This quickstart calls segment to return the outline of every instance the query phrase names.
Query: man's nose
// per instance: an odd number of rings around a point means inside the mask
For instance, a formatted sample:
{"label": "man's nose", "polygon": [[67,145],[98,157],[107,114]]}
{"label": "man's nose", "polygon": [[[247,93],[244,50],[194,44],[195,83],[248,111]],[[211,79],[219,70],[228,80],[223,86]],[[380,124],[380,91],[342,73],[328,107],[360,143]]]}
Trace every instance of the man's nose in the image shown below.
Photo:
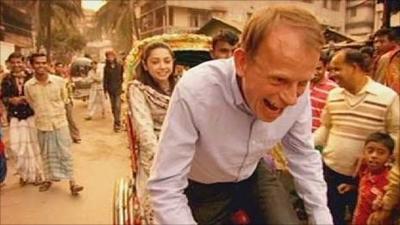
{"label": "man's nose", "polygon": [[281,91],[281,95],[280,93],[281,98],[284,103],[284,104],[289,105],[293,105],[297,103],[298,95],[299,97],[298,90],[298,86],[295,84],[291,84],[293,85],[289,85],[285,90]]}

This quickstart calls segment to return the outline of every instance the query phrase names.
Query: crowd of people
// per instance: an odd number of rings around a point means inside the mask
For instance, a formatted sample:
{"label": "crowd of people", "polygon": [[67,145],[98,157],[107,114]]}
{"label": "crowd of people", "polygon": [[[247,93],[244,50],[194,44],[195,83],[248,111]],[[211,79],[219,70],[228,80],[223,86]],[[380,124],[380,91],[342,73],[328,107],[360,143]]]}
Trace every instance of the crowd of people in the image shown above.
{"label": "crowd of people", "polygon": [[[138,136],[139,158],[138,186],[137,190],[144,216],[150,224],[232,224],[236,211],[245,205],[249,216],[253,222],[264,224],[300,224],[299,215],[293,207],[288,191],[273,168],[286,171],[293,181],[297,194],[304,203],[306,219],[310,224],[334,224],[373,225],[394,224],[398,218],[400,207],[400,153],[399,148],[400,112],[400,36],[391,29],[379,29],[372,37],[372,44],[361,48],[323,49],[325,41],[317,18],[305,10],[292,6],[275,6],[259,10],[252,15],[240,37],[229,31],[222,31],[214,37],[210,54],[213,59],[177,75],[174,53],[168,44],[163,42],[150,42],[142,50],[134,80],[127,85],[128,104]],[[79,130],[73,120],[72,81],[63,71],[64,64],[55,64],[55,76],[49,72],[45,54],[34,54],[29,58],[34,73],[26,73],[24,57],[18,53],[12,53],[8,59],[10,71],[1,82],[1,98],[6,109],[10,128],[10,148],[17,157],[17,168],[21,183],[40,183],[39,191],[46,191],[54,181],[69,180],[71,193],[76,194],[84,189],[74,181],[71,153],[69,149],[70,141],[81,142]],[[121,97],[124,68],[116,59],[115,51],[107,51],[105,66],[93,61],[88,75],[91,85],[88,110],[85,119],[90,121],[98,110],[104,118],[106,95],[110,98],[115,132],[121,131]],[[272,164],[268,161],[271,150],[281,153],[282,158],[274,156]],[[0,157],[4,147],[0,144]]]}
{"label": "crowd of people", "polygon": [[[53,183],[65,180],[69,181],[71,194],[76,195],[83,190],[83,186],[77,184],[74,177],[72,157],[70,149],[72,142],[79,144],[82,140],[79,129],[73,117],[73,95],[75,84],[72,79],[69,67],[59,61],[50,66],[44,53],[34,53],[27,58],[18,51],[10,54],[6,61],[8,73],[2,74],[1,87],[2,116],[6,117],[5,124],[8,124],[7,147],[1,141],[0,149],[1,167],[1,183],[3,184],[7,171],[6,158],[10,155],[16,159],[16,172],[19,177],[19,181],[22,186],[28,184],[39,185],[39,191],[47,191]],[[120,132],[120,95],[122,87],[122,64],[117,62],[114,50],[106,53],[107,59],[104,68],[98,66],[96,61],[92,60],[86,80],[91,85],[86,119],[90,120],[99,109],[104,119],[106,111],[106,94],[110,96],[114,119],[114,132]],[[5,151],[6,147],[9,151]]]}

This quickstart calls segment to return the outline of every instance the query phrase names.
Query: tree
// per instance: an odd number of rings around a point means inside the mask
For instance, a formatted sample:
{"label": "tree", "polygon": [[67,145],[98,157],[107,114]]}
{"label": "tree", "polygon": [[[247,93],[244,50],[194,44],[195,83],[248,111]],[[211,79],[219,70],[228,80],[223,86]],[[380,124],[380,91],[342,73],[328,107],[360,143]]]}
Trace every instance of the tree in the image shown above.
{"label": "tree", "polygon": [[60,27],[53,27],[52,32],[52,40],[53,54],[53,58],[65,64],[69,63],[73,55],[77,52],[83,49],[86,45],[87,41],[85,37],[78,30],[71,28],[67,29],[63,29]]}
{"label": "tree", "polygon": [[66,30],[77,30],[76,25],[77,20],[83,17],[83,9],[82,11],[80,0],[32,0],[27,2],[27,6],[26,4],[28,10],[34,8],[35,25],[35,29],[37,33],[37,49],[39,49],[41,45],[45,45],[48,57],[52,56],[51,55],[51,50],[53,46],[52,41],[52,32],[55,27]]}
{"label": "tree", "polygon": [[97,27],[103,32],[111,34],[115,41],[116,47],[120,50],[129,51],[133,44],[134,36],[139,37],[136,15],[135,17],[135,8],[136,0],[108,0],[96,13],[95,17],[97,21]]}

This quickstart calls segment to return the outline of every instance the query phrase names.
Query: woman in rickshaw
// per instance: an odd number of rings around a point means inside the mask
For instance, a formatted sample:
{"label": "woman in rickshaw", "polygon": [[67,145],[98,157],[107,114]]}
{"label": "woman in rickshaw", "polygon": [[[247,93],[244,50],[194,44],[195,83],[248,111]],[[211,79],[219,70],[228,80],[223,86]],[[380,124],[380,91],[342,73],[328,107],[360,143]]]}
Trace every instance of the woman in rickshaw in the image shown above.
{"label": "woman in rickshaw", "polygon": [[151,220],[152,216],[152,211],[149,205],[148,198],[145,188],[157,146],[158,139],[162,124],[169,104],[170,96],[175,85],[176,79],[174,75],[174,55],[172,50],[166,43],[160,42],[151,42],[145,46],[141,55],[141,61],[137,68],[135,81],[134,79],[128,89],[130,110],[134,119],[136,132],[139,140],[139,168],[137,180],[138,186],[141,190],[137,189],[145,219]]}

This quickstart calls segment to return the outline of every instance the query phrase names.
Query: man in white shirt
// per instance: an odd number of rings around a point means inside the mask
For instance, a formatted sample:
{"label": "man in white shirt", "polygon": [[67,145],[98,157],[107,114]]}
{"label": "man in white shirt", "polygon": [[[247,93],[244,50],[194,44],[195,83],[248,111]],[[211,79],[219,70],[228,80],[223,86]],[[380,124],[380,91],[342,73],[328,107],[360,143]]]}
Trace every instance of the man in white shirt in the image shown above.
{"label": "man in white shirt", "polygon": [[290,204],[286,192],[273,173],[268,170],[262,158],[270,148],[278,142],[282,141],[288,161],[290,171],[294,178],[299,194],[303,199],[312,224],[332,224],[332,219],[327,205],[326,194],[326,185],[323,179],[321,156],[314,149],[311,132],[312,120],[308,84],[312,78],[323,42],[321,28],[315,17],[306,11],[292,6],[276,6],[260,10],[254,14],[244,29],[240,46],[235,51],[232,59],[210,61],[188,71],[175,88],[160,138],[159,149],[156,155],[148,184],[156,223],[163,224],[229,224],[230,215],[235,209],[234,205],[239,198],[254,203],[261,215],[263,224],[299,224]]}

